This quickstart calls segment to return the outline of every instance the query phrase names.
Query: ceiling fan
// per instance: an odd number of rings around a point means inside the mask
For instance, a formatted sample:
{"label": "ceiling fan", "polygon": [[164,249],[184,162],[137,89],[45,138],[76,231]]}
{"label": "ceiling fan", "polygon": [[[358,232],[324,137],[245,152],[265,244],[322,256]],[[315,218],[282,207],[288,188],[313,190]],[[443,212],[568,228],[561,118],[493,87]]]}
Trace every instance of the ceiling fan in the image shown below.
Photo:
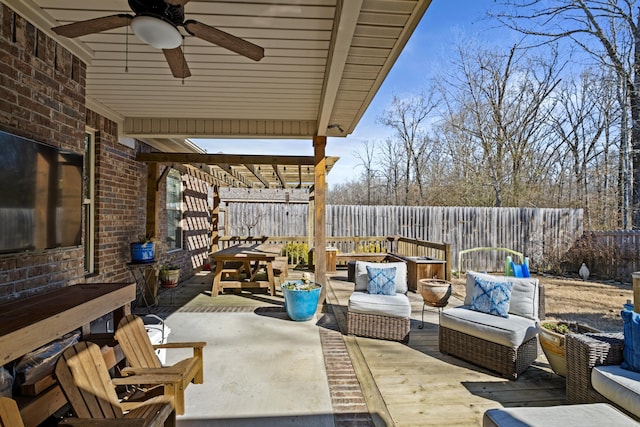
{"label": "ceiling fan", "polygon": [[189,34],[237,53],[253,60],[258,61],[264,57],[264,48],[210,26],[194,20],[185,20],[184,6],[190,0],[128,0],[129,5],[135,16],[127,14],[119,14],[81,21],[51,28],[55,33],[65,37],[74,38],[130,25],[134,34],[143,41],[155,48],[162,49],[173,76],[177,78],[185,78],[191,75],[181,48],[183,37],[178,28],[181,25]]}

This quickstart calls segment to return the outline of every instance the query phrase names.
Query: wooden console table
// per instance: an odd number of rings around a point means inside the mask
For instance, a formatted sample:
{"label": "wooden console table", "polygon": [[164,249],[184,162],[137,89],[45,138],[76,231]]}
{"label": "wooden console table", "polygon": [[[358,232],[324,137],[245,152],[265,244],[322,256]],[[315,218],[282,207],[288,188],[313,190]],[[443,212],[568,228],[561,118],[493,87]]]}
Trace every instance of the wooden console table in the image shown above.
{"label": "wooden console table", "polygon": [[[0,366],[8,363],[80,327],[84,339],[88,338],[90,331],[90,321],[113,312],[115,326],[124,315],[130,314],[130,305],[136,296],[136,283],[104,284],[81,284],[62,288],[30,297],[13,301],[0,305]],[[19,404],[25,426],[36,426],[63,406],[67,402],[58,385],[55,384],[37,396],[28,398],[15,397]]]}

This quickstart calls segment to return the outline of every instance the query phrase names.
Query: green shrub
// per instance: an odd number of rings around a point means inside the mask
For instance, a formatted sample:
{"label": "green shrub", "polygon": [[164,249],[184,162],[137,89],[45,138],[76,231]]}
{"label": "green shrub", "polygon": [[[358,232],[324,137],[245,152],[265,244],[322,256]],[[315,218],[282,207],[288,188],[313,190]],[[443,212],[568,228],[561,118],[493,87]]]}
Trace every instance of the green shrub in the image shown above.
{"label": "green shrub", "polygon": [[308,264],[308,246],[306,243],[294,242],[289,242],[284,245],[280,255],[287,256],[289,264],[294,265],[301,264],[305,265]]}
{"label": "green shrub", "polygon": [[356,249],[356,252],[361,253],[383,253],[387,251],[385,247],[381,246],[379,242],[370,242],[363,244],[359,244]]}

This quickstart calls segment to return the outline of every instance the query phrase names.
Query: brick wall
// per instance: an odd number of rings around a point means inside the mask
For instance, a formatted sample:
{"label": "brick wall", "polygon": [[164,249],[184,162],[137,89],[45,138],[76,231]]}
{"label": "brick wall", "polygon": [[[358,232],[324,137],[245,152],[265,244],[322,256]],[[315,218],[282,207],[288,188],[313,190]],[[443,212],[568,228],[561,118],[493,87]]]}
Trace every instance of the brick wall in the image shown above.
{"label": "brick wall", "polygon": [[[85,124],[85,65],[32,25],[2,4],[0,13],[0,129],[47,144],[82,153]],[[78,282],[83,279],[83,247],[67,248],[0,256],[0,300],[11,299]]]}
{"label": "brick wall", "polygon": [[[65,248],[0,256],[0,301],[18,298],[51,289],[81,282],[116,282],[131,281],[131,275],[125,264],[130,261],[129,243],[145,233],[146,203],[146,165],[135,161],[136,152],[152,149],[139,141],[134,150],[117,142],[117,123],[84,108],[86,68],[83,63],[4,5],[0,6],[0,129],[44,143],[83,153],[85,126],[95,129],[96,145],[96,274],[84,277],[84,247]],[[192,275],[204,262],[208,245],[208,226],[201,221],[207,216],[206,205],[207,184],[184,174],[185,190],[185,207],[194,207],[197,211],[185,213],[185,250],[174,251],[168,254],[163,243],[166,238],[166,216],[161,209],[159,217],[159,233],[156,257],[161,261],[170,260],[181,265],[183,279]],[[164,206],[164,186],[160,184],[159,207]]]}
{"label": "brick wall", "polygon": [[129,243],[135,240],[136,236],[145,235],[146,165],[135,161],[136,150],[117,142],[117,124],[91,111],[87,111],[87,125],[96,130],[95,137],[96,168],[95,181],[96,275],[86,279],[91,282],[122,282],[131,280],[131,275],[125,264],[130,260]]}

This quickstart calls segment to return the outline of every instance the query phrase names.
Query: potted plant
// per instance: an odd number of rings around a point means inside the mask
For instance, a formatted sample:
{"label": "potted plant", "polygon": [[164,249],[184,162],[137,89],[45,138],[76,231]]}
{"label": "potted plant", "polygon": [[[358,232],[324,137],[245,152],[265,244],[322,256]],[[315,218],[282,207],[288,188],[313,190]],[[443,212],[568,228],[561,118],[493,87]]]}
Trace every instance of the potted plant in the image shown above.
{"label": "potted plant", "polygon": [[162,287],[167,288],[174,288],[178,285],[180,276],[180,267],[177,265],[166,263],[161,266],[159,273],[159,279]]}
{"label": "potted plant", "polygon": [[565,334],[574,333],[601,332],[585,325],[574,322],[554,321],[544,321],[539,329],[539,341],[545,355],[553,371],[562,377],[566,377],[567,369],[566,362]]}
{"label": "potted plant", "polygon": [[151,238],[147,236],[143,235],[139,236],[137,241],[130,243],[131,261],[133,263],[151,263],[155,261],[155,244]]}
{"label": "potted plant", "polygon": [[285,308],[288,315],[293,321],[303,321],[310,320],[315,314],[319,299],[321,289],[321,285],[315,282],[312,282],[309,273],[303,273],[301,280],[293,281],[288,281],[281,285],[285,302]]}

